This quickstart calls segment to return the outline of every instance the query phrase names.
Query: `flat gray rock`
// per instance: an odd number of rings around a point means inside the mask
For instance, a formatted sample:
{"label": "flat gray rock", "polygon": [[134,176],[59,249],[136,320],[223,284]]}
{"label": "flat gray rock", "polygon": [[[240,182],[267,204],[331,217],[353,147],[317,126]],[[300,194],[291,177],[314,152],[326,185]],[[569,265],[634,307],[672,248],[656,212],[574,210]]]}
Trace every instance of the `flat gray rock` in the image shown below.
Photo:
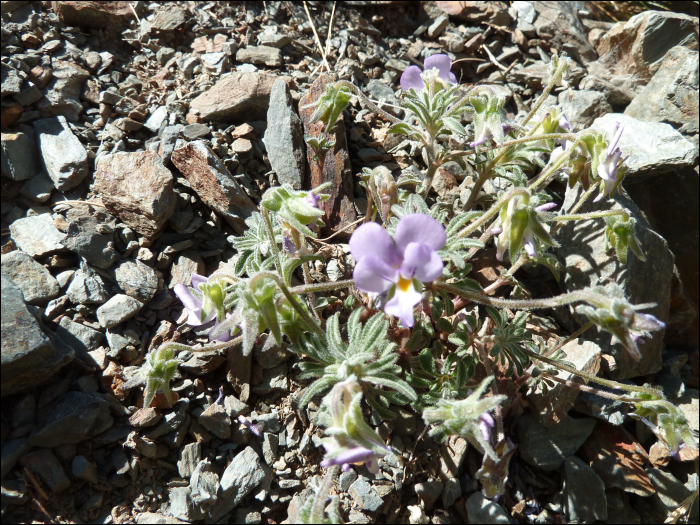
{"label": "flat gray rock", "polygon": [[146,303],[151,300],[157,291],[158,283],[158,278],[154,270],[150,267],[137,260],[129,260],[121,262],[115,269],[114,272],[117,283],[123,292],[127,295],[135,298],[142,302]]}
{"label": "flat gray rock", "polygon": [[107,328],[111,328],[128,319],[134,316],[143,308],[144,304],[136,299],[123,294],[119,294],[114,296],[101,306],[97,310],[96,314],[101,326]]}
{"label": "flat gray rock", "polygon": [[3,269],[2,274],[2,336],[1,397],[30,388],[45,381],[74,358],[74,351],[64,344],[57,344],[50,333],[45,333],[45,329],[29,311],[24,303],[21,290],[15,284]]}
{"label": "flat gray rock", "polygon": [[591,433],[596,423],[596,419],[591,418],[574,419],[567,415],[557,424],[547,427],[539,423],[530,415],[526,414],[519,419],[518,432],[520,440],[519,450],[522,458],[530,465],[549,471],[553,470],[564,464],[565,460],[577,451]]}
{"label": "flat gray rock", "polygon": [[42,91],[45,96],[35,104],[43,116],[63,118],[71,122],[77,122],[83,109],[80,99],[84,82],[90,77],[90,73],[86,70],[74,63],[66,60],[51,60],[52,76],[50,81]]}
{"label": "flat gray rock", "polygon": [[54,183],[48,175],[45,170],[42,169],[30,179],[25,182],[20,189],[20,194],[35,202],[42,203],[49,199],[52,193],[55,189]]}
{"label": "flat gray rock", "polygon": [[20,460],[21,465],[23,466],[42,481],[52,492],[59,493],[67,489],[70,485],[70,481],[57,458],[49,449],[41,449],[29,453],[23,456]]}
{"label": "flat gray rock", "polygon": [[86,356],[88,352],[95,350],[101,346],[105,338],[103,333],[82,324],[75,322],[65,315],[60,320],[56,333],[82,356]]}
{"label": "flat gray rock", "polygon": [[570,101],[570,95],[568,91],[564,91],[559,94],[558,101],[563,112],[576,132],[583,130],[591,126],[596,119],[608,113],[612,112],[612,108],[608,102],[605,94],[598,91],[588,90],[575,90]]}
{"label": "flat gray rock", "polygon": [[49,447],[55,447],[60,445],[76,443],[92,437],[108,429],[113,425],[114,421],[111,415],[108,402],[95,396],[79,392],[71,391],[60,396],[55,407],[35,431],[30,436],[29,443],[36,446]]}
{"label": "flat gray rock", "polygon": [[353,499],[354,503],[364,510],[375,511],[383,504],[383,500],[369,482],[364,478],[360,478],[351,485],[350,486],[348,492]]}
{"label": "flat gray rock", "polygon": [[56,188],[60,191],[65,191],[76,187],[88,175],[88,158],[86,149],[70,128],[65,117],[61,115],[56,118],[52,118],[36,121],[33,124],[42,158],[48,174],[53,181]]}
{"label": "flat gray rock", "polygon": [[86,265],[83,264],[81,269],[75,272],[66,293],[70,301],[74,304],[101,304],[106,301],[109,295],[107,291],[106,285],[102,277]]}
{"label": "flat gray rock", "polygon": [[22,291],[24,300],[27,304],[36,305],[44,305],[50,300],[58,296],[60,291],[58,283],[45,267],[37,262],[27,254],[18,250],[2,255],[2,267]]}
{"label": "flat gray rock", "polygon": [[615,127],[616,122],[621,122],[625,127],[619,143],[623,158],[629,156],[626,163],[629,168],[627,175],[627,180],[642,177],[654,176],[685,167],[692,167],[697,158],[697,148],[680,133],[668,124],[656,122],[644,122],[626,114],[610,113],[595,120],[591,126],[593,130],[606,133],[609,138]]}
{"label": "flat gray rock", "polygon": [[42,171],[42,167],[38,159],[37,151],[33,140],[26,133],[2,133],[0,144],[2,152],[1,166],[2,174],[16,181],[26,180],[30,179]]}
{"label": "flat gray rock", "polygon": [[[673,273],[674,258],[665,239],[652,230],[637,207],[622,189],[614,198],[605,198],[594,204],[590,198],[578,212],[583,213],[594,211],[627,209],[636,220],[636,233],[646,257],[646,262],[641,261],[629,250],[626,266],[621,264],[613,251],[606,250],[605,222],[600,220],[570,222],[561,229],[556,238],[567,241],[555,252],[567,269],[561,281],[565,292],[569,292],[599,285],[606,286],[613,282],[617,283],[624,291],[627,298],[632,304],[657,303],[655,307],[643,311],[667,322],[671,296],[671,281]],[[620,343],[611,343],[612,336],[606,331],[590,332],[587,337],[593,340],[605,354],[611,355],[614,359],[603,359],[600,366],[615,379],[623,379],[656,372],[661,368],[661,353],[663,346],[664,330],[654,332],[638,345],[643,358],[637,363]],[[582,194],[582,187],[578,185],[571,189],[567,190],[561,213],[568,213]],[[576,315],[577,320],[581,325],[589,320],[584,316]]]}
{"label": "flat gray rock", "polygon": [[592,523],[596,521],[604,521],[608,519],[605,485],[602,479],[597,475],[593,469],[576,456],[570,456],[564,463],[564,508],[570,522],[583,523]]}
{"label": "flat gray rock", "polygon": [[304,141],[302,124],[293,107],[292,100],[288,84],[280,79],[273,85],[270,96],[270,103],[267,115],[267,125],[264,141],[272,169],[276,172],[280,183],[293,185],[294,189],[301,189],[304,180],[306,159],[305,154],[306,149]]}
{"label": "flat gray rock", "polygon": [[646,87],[636,96],[625,110],[624,114],[642,121],[659,122],[668,123],[686,133],[698,133],[698,51],[679,46],[670,49],[665,55],[662,65]]}
{"label": "flat gray rock", "polygon": [[97,212],[95,216],[85,215],[69,217],[66,235],[62,242],[64,246],[81,257],[94,266],[105,269],[110,267],[116,258],[116,253],[113,243],[113,236],[114,220],[104,212]]}
{"label": "flat gray rock", "polygon": [[65,235],[55,228],[51,214],[47,213],[44,214],[27,217],[15,220],[10,226],[10,230],[11,236],[16,245],[24,252],[33,257],[43,257],[57,253],[67,251],[65,247],[61,242]]}
{"label": "flat gray rock", "polygon": [[221,478],[217,499],[216,503],[209,513],[211,519],[217,520],[235,508],[243,499],[249,493],[263,481],[265,474],[260,458],[253,448],[249,446],[235,456],[233,460],[225,470]]}
{"label": "flat gray rock", "polygon": [[511,522],[509,517],[505,510],[498,504],[485,498],[481,492],[476,492],[469,497],[466,504],[467,511],[470,523],[491,524],[510,524]]}
{"label": "flat gray rock", "polygon": [[16,439],[8,439],[2,444],[1,457],[1,477],[4,478],[14,467],[19,459],[21,457],[32,449],[32,447],[29,443],[27,438],[18,438]]}

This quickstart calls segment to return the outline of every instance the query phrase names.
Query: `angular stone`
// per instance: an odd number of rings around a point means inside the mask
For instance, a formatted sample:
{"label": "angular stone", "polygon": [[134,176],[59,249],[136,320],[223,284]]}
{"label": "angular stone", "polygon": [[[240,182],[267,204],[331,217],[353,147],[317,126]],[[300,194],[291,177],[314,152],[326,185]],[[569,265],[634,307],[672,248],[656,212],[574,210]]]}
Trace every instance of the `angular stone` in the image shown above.
{"label": "angular stone", "polygon": [[669,123],[676,128],[682,127],[683,133],[698,133],[698,51],[677,46],[670,49],[666,54],[659,69],[644,89],[639,93],[625,110],[625,114],[642,121]]}
{"label": "angular stone", "polygon": [[60,291],[58,283],[45,267],[37,262],[26,253],[19,251],[13,251],[2,256],[2,268],[20,288],[25,302],[32,305],[41,305],[45,304],[50,300],[58,296]]}
{"label": "angular stone", "polygon": [[186,522],[190,522],[203,519],[204,516],[198,507],[193,502],[191,496],[191,489],[188,487],[173,487],[170,491],[170,513],[175,517]]}
{"label": "angular stone", "polygon": [[462,492],[461,485],[459,479],[455,478],[451,478],[446,481],[442,494],[442,498],[443,506],[446,510],[453,505],[461,496]]}
{"label": "angular stone", "polygon": [[598,58],[596,53],[588,41],[587,32],[578,15],[578,7],[574,4],[567,2],[545,1],[536,1],[534,7],[538,14],[537,18],[533,23],[538,36],[549,41],[552,45],[564,50],[578,61],[585,64]]}
{"label": "angular stone", "polygon": [[33,124],[42,158],[48,174],[54,182],[55,187],[60,191],[65,191],[73,188],[82,182],[88,173],[88,156],[85,148],[78,138],[74,135],[67,122],[66,117],[60,115],[56,118],[51,118],[35,121]]}
{"label": "angular stone", "polygon": [[183,130],[182,133],[185,138],[189,140],[195,140],[199,139],[204,138],[211,134],[211,129],[207,125],[199,123],[187,125]]}
{"label": "angular stone", "polygon": [[497,524],[508,524],[512,522],[505,510],[499,504],[485,498],[482,493],[477,491],[469,497],[466,503],[467,512],[470,523]]}
{"label": "angular stone", "polygon": [[350,486],[348,492],[353,499],[354,503],[364,510],[375,511],[383,504],[383,501],[376,491],[365,478],[360,478],[351,485]]}
{"label": "angular stone", "polygon": [[114,296],[108,301],[98,308],[96,314],[101,326],[107,328],[111,328],[128,319],[134,316],[143,308],[144,304],[136,299],[125,295],[119,294]]}
{"label": "angular stone", "polygon": [[599,61],[611,74],[635,76],[639,84],[646,85],[660,67],[667,52],[676,45],[692,47],[698,25],[697,18],[685,14],[661,11],[645,11],[624,22],[619,22],[601,38],[596,48],[600,57]]}
{"label": "angular stone", "polygon": [[261,383],[253,387],[252,391],[259,394],[267,394],[273,391],[284,391],[288,389],[287,363],[283,363],[280,365],[271,369],[263,371],[263,375]]}
{"label": "angular stone", "polygon": [[66,490],[70,485],[70,481],[64,471],[55,455],[50,450],[42,449],[27,454],[20,459],[20,463],[28,470],[42,481],[51,490],[56,493]]}
{"label": "angular stone", "polygon": [[166,106],[160,106],[152,113],[144,124],[144,127],[151,131],[155,133],[159,131],[161,127],[168,117],[168,112]]}
{"label": "angular stone", "polygon": [[[324,192],[330,195],[330,199],[318,204],[324,212],[323,220],[327,226],[326,230],[330,233],[336,232],[348,226],[358,219],[353,202],[354,192],[354,183],[348,150],[343,117],[341,116],[330,134],[330,139],[335,141],[335,145],[325,155],[323,162],[313,160],[315,153],[307,144],[307,176],[306,180],[307,188],[314,188],[325,182],[332,183]],[[326,86],[334,82],[330,76],[323,74],[314,82],[309,91],[299,102],[299,108],[307,106],[317,101],[325,92]],[[315,108],[301,109],[300,114],[304,127],[304,133],[317,138],[323,130],[325,126],[322,122],[308,123]],[[350,228],[342,233],[340,237],[347,237],[354,231]]]}
{"label": "angular stone", "polygon": [[24,303],[21,291],[7,274],[3,269],[2,274],[2,341],[1,397],[33,387],[43,382],[74,358],[74,351],[64,344],[56,345],[39,322],[29,311]]}
{"label": "angular stone", "polygon": [[32,449],[32,447],[28,442],[28,438],[19,438],[17,439],[8,439],[2,444],[1,459],[1,477],[4,478],[13,469],[20,457],[24,455]]}
{"label": "angular stone", "polygon": [[128,260],[122,262],[115,268],[114,273],[117,283],[123,292],[127,295],[135,298],[144,303],[146,303],[154,297],[158,287],[158,278],[154,270],[148,266],[137,260]]}
{"label": "angular stone", "polygon": [[80,99],[84,83],[90,76],[89,72],[76,64],[65,60],[53,60],[51,64],[52,70],[52,77],[44,89],[44,97],[38,101],[35,105],[43,116],[63,118],[71,122],[77,122],[83,109]]}
{"label": "angular stone", "polygon": [[2,165],[2,174],[16,181],[26,180],[30,179],[42,171],[41,167],[33,140],[26,133],[2,133],[0,143],[2,154],[1,167]]}
{"label": "angular stone", "polygon": [[[557,423],[565,416],[574,404],[581,391],[576,388],[567,386],[557,382],[544,395],[540,387],[526,397],[534,408],[531,413],[538,421],[547,426]],[[572,363],[575,369],[596,376],[600,368],[601,360],[601,349],[595,342],[578,339],[567,343],[562,349],[566,355],[565,360]],[[588,383],[580,377],[564,371],[559,371],[558,378],[580,384]]]}
{"label": "angular stone", "polygon": [[74,476],[89,482],[94,483],[98,483],[98,474],[96,465],[83,456],[79,455],[72,459],[71,469]]}
{"label": "angular stone", "polygon": [[560,106],[575,131],[580,131],[591,126],[596,118],[612,112],[612,108],[603,93],[596,91],[575,90],[571,99],[568,91],[560,93],[558,100]]}
{"label": "angular stone", "polygon": [[590,435],[596,423],[595,418],[588,418],[576,419],[566,416],[558,423],[549,427],[545,427],[539,423],[530,415],[526,414],[519,419],[518,432],[520,440],[519,452],[523,460],[529,464],[548,471],[554,470],[562,465],[567,458],[574,454]]}
{"label": "angular stone", "polygon": [[216,503],[209,513],[211,519],[217,520],[235,508],[243,499],[248,494],[263,481],[265,474],[260,458],[252,447],[248,447],[236,455],[222,475]]}
{"label": "angular stone", "polygon": [[204,459],[199,462],[194,469],[191,475],[190,480],[191,497],[194,504],[201,508],[204,512],[208,512],[216,502],[218,497],[219,475],[215,472],[210,459]]}
{"label": "angular stone", "polygon": [[61,242],[68,249],[83,258],[89,263],[99,268],[107,268],[112,265],[116,257],[116,253],[113,243],[113,230],[116,222],[103,210],[98,210],[91,216],[85,206],[83,209],[75,210],[81,213],[68,218],[68,228],[66,232],[66,236]]}
{"label": "angular stone", "polygon": [[444,488],[444,483],[438,481],[418,483],[415,486],[416,493],[422,502],[425,509],[430,510],[440,497]]}
{"label": "angular stone", "polygon": [[52,447],[67,444],[77,443],[103,432],[112,426],[114,421],[110,413],[109,402],[88,394],[71,391],[60,396],[55,407],[49,414],[38,429],[33,432],[29,439],[29,443],[35,446]]}
{"label": "angular stone", "polygon": [[239,49],[236,54],[236,60],[245,63],[251,63],[257,65],[265,65],[271,67],[278,67],[283,65],[282,54],[280,50],[274,47],[262,46],[248,46],[245,48]]}
{"label": "angular stone", "polygon": [[198,442],[191,443],[185,446],[180,453],[180,458],[177,463],[179,476],[186,479],[191,476],[201,459],[202,449],[202,444]]}
{"label": "angular stone", "polygon": [[81,324],[73,321],[68,316],[62,316],[56,332],[63,340],[78,352],[80,357],[85,357],[87,353],[95,350],[100,347],[105,337],[103,333]]}
{"label": "angular stone", "polygon": [[196,273],[203,276],[205,269],[204,261],[200,254],[197,250],[191,250],[189,249],[182,252],[172,266],[171,274],[172,276],[168,287],[172,289],[178,284],[182,284],[186,286],[190,286],[192,281],[192,274]]}
{"label": "angular stone", "polygon": [[213,87],[193,100],[190,105],[191,109],[196,110],[204,120],[209,120],[229,122],[242,118],[249,119],[257,119],[264,118],[268,109],[270,93],[275,82],[280,79],[288,83],[292,82],[291,78],[287,77],[257,72],[249,73],[242,73],[236,72],[222,76]]}
{"label": "angular stone", "polygon": [[20,189],[20,194],[38,203],[42,203],[49,199],[53,190],[56,190],[52,180],[43,169],[30,179],[25,182]]}
{"label": "angular stone", "polygon": [[262,46],[266,46],[276,48],[281,48],[291,43],[292,39],[290,36],[280,33],[262,32],[257,36],[258,42]]}
{"label": "angular stone", "polygon": [[129,419],[129,423],[136,428],[146,428],[157,424],[163,417],[161,412],[157,408],[151,407],[146,408],[142,408],[136,411]]}
{"label": "angular stone", "polygon": [[33,257],[44,257],[59,252],[65,252],[66,248],[61,242],[65,235],[55,228],[51,214],[47,213],[40,215],[28,217],[16,220],[10,225],[10,231],[12,239],[17,246],[24,252]]}
{"label": "angular stone", "polygon": [[[658,507],[669,513],[674,511],[680,507],[686,499],[694,493],[672,474],[661,470],[657,468],[647,468],[646,471],[652,484],[656,490],[655,499]],[[699,516],[697,498],[688,514],[691,518]]]}
{"label": "angular stone", "polygon": [[99,2],[93,1],[55,1],[51,3],[57,15],[69,26],[96,29],[101,29],[113,25],[121,24],[129,21],[134,16],[126,1]]}
{"label": "angular stone", "polygon": [[[476,24],[483,22],[490,22],[496,25],[503,25],[507,26],[511,20],[511,16],[508,13],[508,6],[506,2],[498,1],[481,2],[479,1],[436,1],[435,4],[439,9],[436,14],[443,11],[457,20],[469,22]],[[431,14],[432,18],[435,14]]]}
{"label": "angular stone", "polygon": [[625,114],[609,113],[595,120],[591,129],[608,134],[614,129],[616,122],[621,122],[625,127],[619,142],[619,147],[622,152],[623,158],[629,156],[626,163],[629,168],[627,175],[628,179],[662,174],[676,169],[693,167],[698,155],[696,147],[680,133],[668,124],[653,122],[643,122]]}
{"label": "angular stone", "polygon": [[597,475],[593,469],[576,456],[571,456],[564,462],[564,509],[570,521],[580,523],[591,523],[599,520],[604,521],[608,519],[605,485],[602,479]]}
{"label": "angular stone", "polygon": [[214,403],[208,406],[203,413],[199,416],[198,421],[204,428],[216,436],[222,439],[228,439],[231,434],[231,420],[223,406],[216,403]]}
{"label": "angular stone", "polygon": [[116,216],[131,228],[148,237],[155,235],[171,216],[174,211],[177,200],[173,188],[173,177],[170,171],[164,167],[160,157],[155,152],[146,151],[142,152],[122,152],[101,156],[97,163],[95,177],[94,190],[99,193],[104,204],[112,215]]}
{"label": "angular stone", "polygon": [[427,33],[430,38],[436,39],[442,34],[449,24],[449,17],[445,16],[440,16],[433,21],[428,28]]}
{"label": "angular stone", "polygon": [[288,84],[281,80],[277,80],[273,86],[270,97],[270,103],[267,115],[267,127],[264,140],[268,156],[272,168],[276,173],[280,184],[290,184],[295,189],[301,189],[304,181],[306,160],[302,124],[293,107],[293,103]]}
{"label": "angular stone", "polygon": [[203,141],[195,141],[173,151],[171,159],[173,163],[187,179],[192,187],[204,202],[208,206],[223,216],[226,220],[239,234],[245,230],[245,220],[257,209],[248,196],[231,175],[221,161]]}
{"label": "angular stone", "polygon": [[[567,271],[561,283],[565,291],[579,290],[597,285],[606,286],[612,281],[622,287],[628,300],[633,304],[656,303],[656,307],[644,310],[665,322],[668,318],[674,259],[665,240],[651,229],[636,206],[622,190],[613,198],[607,198],[595,204],[589,199],[578,212],[583,213],[594,211],[627,209],[636,220],[636,234],[648,261],[642,262],[629,250],[627,265],[621,265],[614,253],[607,252],[605,234],[606,223],[602,221],[581,221],[568,224],[560,230],[559,238],[568,240],[556,251]],[[606,356],[601,364],[602,368],[615,379],[623,379],[656,372],[661,368],[661,354],[664,330],[655,332],[638,345],[643,358],[637,363],[620,343],[611,344],[611,336],[608,332],[600,331],[588,335],[610,358]],[[566,192],[562,213],[568,213],[577,201],[584,190],[578,185]],[[589,320],[583,316],[577,316],[578,321],[583,324]]]}
{"label": "angular stone", "polygon": [[156,15],[151,24],[152,29],[158,31],[173,31],[187,22],[188,15],[186,11],[179,7],[172,6],[172,7],[157,10]]}
{"label": "angular stone", "polygon": [[82,265],[83,267],[75,273],[66,293],[68,297],[73,304],[102,304],[108,299],[108,293],[105,284],[101,276],[86,265]]}

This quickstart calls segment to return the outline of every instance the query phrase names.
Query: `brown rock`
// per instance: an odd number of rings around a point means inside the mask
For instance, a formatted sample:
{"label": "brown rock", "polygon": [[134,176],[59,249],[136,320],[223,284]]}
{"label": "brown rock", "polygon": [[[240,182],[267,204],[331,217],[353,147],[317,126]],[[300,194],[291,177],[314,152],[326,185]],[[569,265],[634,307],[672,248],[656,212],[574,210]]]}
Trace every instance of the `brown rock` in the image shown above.
{"label": "brown rock", "polygon": [[12,124],[19,116],[23,111],[23,107],[17,102],[15,102],[13,107],[2,107],[0,110],[0,126],[4,128]]}
{"label": "brown rock", "polygon": [[29,78],[39,89],[43,89],[52,77],[52,69],[48,67],[44,67],[40,65],[38,65],[31,69],[29,74]]}
{"label": "brown rock", "polygon": [[483,22],[489,22],[498,25],[508,25],[511,20],[508,10],[507,2],[495,1],[437,1],[435,3],[440,10],[458,20],[476,23]]}
{"label": "brown rock", "polygon": [[147,408],[142,408],[136,411],[129,419],[129,423],[136,428],[144,428],[152,426],[159,422],[162,417],[162,413],[158,409],[151,407]]}
{"label": "brown rock", "polygon": [[138,232],[148,237],[152,237],[172,215],[177,201],[173,189],[173,177],[169,170],[164,167],[159,156],[154,151],[128,153],[122,152],[103,156],[98,160],[94,187],[101,195],[102,201],[110,213]]}
{"label": "brown rock", "polygon": [[[323,192],[331,195],[329,199],[319,204],[325,214],[322,218],[330,232],[335,232],[349,225],[357,219],[356,213],[353,202],[353,180],[345,131],[344,120],[342,114],[333,130],[332,139],[336,141],[334,147],[325,154],[324,158],[314,161],[315,152],[307,145],[306,188],[314,188],[325,182],[331,182],[331,186]],[[315,80],[308,93],[299,101],[299,108],[312,104],[324,93],[327,85],[334,81],[331,77],[325,74]],[[316,137],[320,135],[324,127],[323,122],[308,123],[315,108],[311,107],[306,109],[300,109],[300,115],[304,128],[304,133]],[[343,231],[342,235],[346,237],[352,233],[353,229]]]}
{"label": "brown rock", "polygon": [[244,222],[257,208],[244,191],[230,174],[219,158],[201,140],[188,143],[185,147],[174,150],[171,157],[173,163],[187,179],[191,185],[206,205],[222,215],[227,221],[238,233],[242,233],[246,227]]}
{"label": "brown rock", "polygon": [[578,7],[570,2],[540,1],[535,3],[535,8],[538,14],[534,24],[538,36],[543,39],[549,40],[553,47],[565,50],[577,60],[586,63],[593,61],[597,58],[596,52],[588,41],[588,35],[578,16]]}
{"label": "brown rock", "polygon": [[685,14],[654,11],[647,11],[633,17],[628,21],[618,23],[600,39],[596,49],[600,57],[599,61],[601,65],[607,67],[613,75],[630,75],[635,76],[639,84],[646,85],[660,67],[667,52],[676,45],[685,45],[689,47],[695,40],[694,34],[698,32],[698,19]]}
{"label": "brown rock", "polygon": [[134,16],[126,1],[52,1],[51,3],[54,10],[58,15],[67,25],[87,28],[98,29],[113,25],[127,22]]}
{"label": "brown rock", "polygon": [[238,50],[236,54],[236,60],[245,63],[249,63],[274,67],[282,66],[284,62],[283,62],[281,50],[273,47],[265,46],[250,46]]}
{"label": "brown rock", "polygon": [[212,404],[199,416],[198,421],[204,428],[216,436],[222,439],[226,439],[230,437],[231,433],[231,420],[223,406],[216,403]]}
{"label": "brown rock", "polygon": [[191,103],[191,109],[196,110],[204,120],[223,121],[231,121],[243,118],[247,120],[264,119],[267,113],[271,89],[276,80],[281,79],[291,84],[293,80],[289,77],[255,72],[253,73],[232,73],[224,76],[210,89],[196,98]]}

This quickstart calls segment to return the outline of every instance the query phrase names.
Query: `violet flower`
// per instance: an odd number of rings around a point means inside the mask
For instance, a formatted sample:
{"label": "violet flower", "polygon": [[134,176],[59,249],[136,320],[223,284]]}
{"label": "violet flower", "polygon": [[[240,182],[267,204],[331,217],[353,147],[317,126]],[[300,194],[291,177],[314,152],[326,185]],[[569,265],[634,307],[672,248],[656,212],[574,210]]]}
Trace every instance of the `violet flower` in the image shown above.
{"label": "violet flower", "polygon": [[[379,470],[378,459],[382,458],[386,454],[378,454],[369,449],[359,446],[349,448],[330,459],[321,460],[320,467],[325,468],[336,465],[340,465],[343,471],[346,472],[350,470],[350,464],[359,464],[364,463],[372,474],[377,474]],[[327,455],[331,455],[339,448],[337,444],[332,442],[324,442],[323,445]],[[391,452],[391,447],[386,447],[387,452]]]}
{"label": "violet flower", "polygon": [[491,430],[495,426],[495,422],[492,416],[487,412],[485,412],[480,415],[478,426],[485,441],[490,442]]}
{"label": "violet flower", "polygon": [[414,286],[414,279],[423,282],[431,282],[441,277],[444,263],[437,251],[446,244],[446,235],[444,227],[436,220],[424,214],[417,213],[405,216],[400,220],[393,240],[386,230],[376,223],[368,223],[363,225],[354,232],[349,243],[351,252],[356,262],[353,277],[356,285],[361,291],[380,294],[387,292],[389,299],[383,310],[388,314],[400,318],[404,326],[412,327],[414,323],[413,308],[421,301],[421,293],[417,292]]}
{"label": "violet flower", "polygon": [[[433,69],[437,69],[437,80],[444,84],[458,84],[456,76],[451,71],[452,62],[448,55],[444,54],[436,54],[425,59],[424,64],[424,68],[426,72]],[[423,72],[418,66],[412,65],[407,68],[403,73],[400,80],[402,90],[407,91],[412,88],[417,92],[425,89],[426,85],[423,79]]]}
{"label": "violet flower", "polygon": [[614,135],[611,141],[604,157],[600,159],[597,169],[597,174],[604,182],[603,190],[593,202],[597,202],[607,195],[611,195],[619,183],[618,178],[618,170],[620,169],[622,152],[617,146],[625,126],[617,121],[614,130]]}
{"label": "violet flower", "polygon": [[[207,278],[197,274],[192,274],[191,279],[192,287],[205,297],[199,299],[195,294],[191,288],[181,284],[176,284],[174,288],[174,292],[189,311],[187,322],[190,326],[201,326],[214,320],[214,324],[212,330],[218,326],[223,319],[219,320],[217,315],[219,308],[217,302],[223,304],[223,295],[202,291],[201,285],[207,283]],[[226,331],[215,338],[210,337],[210,341],[215,341],[224,342],[230,339],[230,331]],[[226,318],[230,317],[230,313],[226,313]],[[208,308],[205,306],[208,301],[210,304]]]}
{"label": "violet flower", "polygon": [[[565,114],[562,113],[559,119],[558,123],[558,127],[570,133],[574,132],[573,128],[567,118]],[[562,148],[562,151],[565,151],[567,147],[567,139],[556,139],[556,143],[560,144]]]}

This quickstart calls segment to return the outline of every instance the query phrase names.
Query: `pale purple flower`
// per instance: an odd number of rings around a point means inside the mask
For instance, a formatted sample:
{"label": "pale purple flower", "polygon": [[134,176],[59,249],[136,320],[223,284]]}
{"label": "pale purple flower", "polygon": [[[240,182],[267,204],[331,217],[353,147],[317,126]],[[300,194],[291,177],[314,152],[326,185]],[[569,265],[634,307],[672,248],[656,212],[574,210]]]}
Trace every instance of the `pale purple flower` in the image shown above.
{"label": "pale purple flower", "polygon": [[[176,284],[173,290],[178,297],[189,312],[187,323],[191,326],[201,326],[214,320],[213,330],[219,325],[216,308],[211,308],[210,312],[203,316],[202,313],[203,301],[197,298],[188,287],[182,284]],[[197,274],[192,274],[191,279],[192,287],[200,291],[199,285],[207,282],[207,278]],[[230,335],[229,331],[225,331],[214,339],[210,337],[210,341],[215,341],[224,342],[230,340]],[[227,312],[226,317],[231,317]]]}
{"label": "pale purple flower", "polygon": [[441,277],[443,268],[443,262],[437,251],[446,244],[446,235],[444,227],[436,220],[424,214],[410,214],[400,220],[393,240],[386,230],[376,223],[368,223],[363,225],[354,232],[349,243],[351,252],[356,262],[353,276],[356,285],[361,291],[380,294],[387,291],[394,296],[385,304],[384,311],[388,314],[400,318],[404,326],[412,327],[414,323],[413,307],[421,301],[421,294],[414,289],[413,279],[423,282],[431,282]]}
{"label": "pale purple flower", "polygon": [[611,195],[614,190],[617,183],[617,175],[619,164],[622,154],[621,150],[617,146],[625,126],[617,121],[614,130],[614,135],[610,143],[604,159],[598,164],[597,171],[598,176],[604,181],[604,191],[592,202],[597,202],[607,195]]}
{"label": "pale purple flower", "polygon": [[[320,467],[325,468],[336,465],[340,465],[342,470],[346,472],[350,470],[350,464],[357,464],[364,463],[370,472],[374,474],[378,473],[379,468],[377,460],[385,455],[375,453],[369,449],[360,446],[356,446],[347,449],[334,457],[330,459],[321,460]],[[331,455],[337,450],[338,445],[332,442],[324,442],[323,445],[326,451],[327,455]],[[385,446],[386,450],[390,452],[392,448]]]}
{"label": "pale purple flower", "polygon": [[[482,131],[480,137],[476,138],[473,142],[469,144],[469,148],[475,148],[478,146],[480,146],[493,139],[493,135],[489,127],[490,126],[483,126]],[[503,123],[501,126],[503,130],[504,136],[512,130],[512,125]]]}
{"label": "pale purple flower", "polygon": [[487,442],[490,442],[490,437],[491,429],[495,427],[495,422],[492,416],[487,412],[485,412],[480,415],[478,426],[480,430],[482,435]]}
{"label": "pale purple flower", "polygon": [[[435,68],[438,70],[438,77],[447,83],[454,84],[458,83],[456,76],[451,71],[452,62],[448,55],[444,54],[436,54],[425,59],[424,64],[425,71]],[[422,76],[422,71],[418,66],[412,65],[407,68],[401,76],[400,83],[402,90],[407,91],[412,88],[416,91],[420,91],[426,88]]]}
{"label": "pale purple flower", "polygon": [[251,422],[243,415],[239,415],[238,420],[241,424],[245,425],[256,437],[260,438],[263,436],[262,431],[262,425],[256,425]]}
{"label": "pale purple flower", "polygon": [[[574,132],[573,128],[565,115],[562,113],[559,119],[558,126],[566,131],[570,133]],[[564,152],[567,146],[567,139],[557,139],[555,142],[561,145]]]}

